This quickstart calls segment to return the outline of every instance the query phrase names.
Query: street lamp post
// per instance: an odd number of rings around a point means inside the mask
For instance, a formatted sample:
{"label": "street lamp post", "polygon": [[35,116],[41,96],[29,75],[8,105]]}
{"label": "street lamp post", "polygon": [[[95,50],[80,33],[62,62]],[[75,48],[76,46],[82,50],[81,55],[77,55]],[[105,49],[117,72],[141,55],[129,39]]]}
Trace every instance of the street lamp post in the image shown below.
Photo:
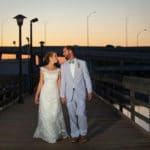
{"label": "street lamp post", "polygon": [[27,42],[28,46],[30,45],[30,41],[29,37],[26,37]]}
{"label": "street lamp post", "polygon": [[28,73],[30,73],[30,58],[29,60],[30,57],[29,52],[30,54],[29,50],[30,52],[30,38],[28,37],[26,37],[27,43],[26,47],[27,45],[27,52],[28,64]]}
{"label": "street lamp post", "polygon": [[87,46],[89,46],[89,19],[91,15],[96,13],[96,11],[94,11],[90,13],[89,14],[87,17]]}
{"label": "street lamp post", "polygon": [[19,100],[18,101],[19,103],[23,103],[24,101],[23,102],[22,91],[22,81],[23,83],[22,78],[22,30],[21,29],[23,28],[21,28],[23,24],[23,21],[26,17],[20,14],[14,17],[14,20],[15,18],[19,27],[19,51],[17,51],[18,55],[17,54],[17,58],[19,61]]}
{"label": "street lamp post", "polygon": [[40,41],[41,52],[40,55],[40,64],[43,65],[43,50],[45,41],[44,43],[44,41]]}
{"label": "street lamp post", "polygon": [[31,38],[27,37],[26,36],[27,44],[28,52],[27,50],[28,57],[29,59],[29,52],[30,48],[29,50],[30,46],[30,39]]}
{"label": "street lamp post", "polygon": [[147,29],[143,29],[143,30],[137,33],[137,48],[139,45],[139,37],[141,34],[142,33],[146,31],[147,31]]}
{"label": "street lamp post", "polygon": [[[3,22],[1,22],[1,50],[3,46]],[[0,61],[2,58],[2,51],[0,51]]]}
{"label": "street lamp post", "polygon": [[3,44],[4,40],[4,30],[5,24],[7,21],[5,18],[3,21],[2,19],[1,26],[1,47],[3,47],[3,46],[4,42]]}
{"label": "street lamp post", "polygon": [[45,46],[47,43],[47,23],[49,22],[45,21],[44,24],[44,34]]}
{"label": "street lamp post", "polygon": [[34,19],[30,20],[30,94],[34,93],[33,92],[33,87],[34,89],[33,85],[34,87],[33,82],[33,61],[34,57],[33,56],[32,43],[32,23],[39,21],[38,20],[38,18],[32,18]]}
{"label": "street lamp post", "polygon": [[125,22],[125,44],[127,48],[128,45],[128,17],[126,17]]}

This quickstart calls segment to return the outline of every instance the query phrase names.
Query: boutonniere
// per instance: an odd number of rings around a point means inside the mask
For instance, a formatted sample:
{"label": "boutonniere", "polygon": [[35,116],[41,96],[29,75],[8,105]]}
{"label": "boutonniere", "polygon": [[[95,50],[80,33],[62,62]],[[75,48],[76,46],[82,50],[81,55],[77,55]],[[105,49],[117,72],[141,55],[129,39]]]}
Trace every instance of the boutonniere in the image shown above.
{"label": "boutonniere", "polygon": [[77,66],[79,69],[80,67],[80,63],[78,61]]}

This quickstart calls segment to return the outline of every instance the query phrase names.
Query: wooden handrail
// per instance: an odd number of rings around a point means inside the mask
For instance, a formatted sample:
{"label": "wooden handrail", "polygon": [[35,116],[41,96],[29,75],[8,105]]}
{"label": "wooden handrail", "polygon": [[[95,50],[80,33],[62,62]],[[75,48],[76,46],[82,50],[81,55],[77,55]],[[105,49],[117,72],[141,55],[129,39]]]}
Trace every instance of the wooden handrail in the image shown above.
{"label": "wooden handrail", "polygon": [[[119,96],[126,99],[130,102],[131,107],[130,108],[125,105],[122,102],[121,104],[119,99],[118,102],[119,106],[120,104],[120,110],[121,112],[123,107],[124,108],[131,112],[131,120],[135,121],[135,116],[141,119],[149,124],[150,124],[150,119],[139,113],[135,111],[135,105],[138,104],[143,106],[149,109],[150,109],[150,79],[148,79],[137,77],[132,77],[126,76],[120,77],[104,75],[103,76],[99,76],[98,72],[97,74],[92,75],[93,80],[96,82],[101,83],[99,82],[103,83],[101,86],[106,89],[109,90],[107,91],[106,92],[106,97],[110,98],[112,96],[112,100],[117,99],[113,97],[113,96],[114,95],[118,96]],[[149,102],[147,103],[142,101],[135,97],[135,92],[138,92],[146,95],[149,96]],[[129,95],[126,95],[115,89],[113,89],[114,86],[123,88],[129,90]],[[108,91],[114,94],[112,95],[110,96],[108,92]],[[112,86],[112,88],[109,86],[109,88],[108,85],[110,85]]]}

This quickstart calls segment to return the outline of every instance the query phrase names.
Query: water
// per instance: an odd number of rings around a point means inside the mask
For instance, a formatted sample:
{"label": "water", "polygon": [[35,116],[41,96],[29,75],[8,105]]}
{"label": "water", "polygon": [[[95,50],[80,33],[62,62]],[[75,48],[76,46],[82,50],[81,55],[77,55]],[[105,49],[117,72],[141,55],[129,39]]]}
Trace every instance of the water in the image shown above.
{"label": "water", "polygon": [[[147,108],[143,106],[135,106],[135,111],[150,119],[150,109]],[[150,132],[150,125],[139,118],[137,117],[135,117],[135,122],[145,130],[149,132]],[[127,117],[131,119],[131,114],[127,109],[123,109],[123,114],[127,116]],[[118,109],[119,109],[119,105],[117,104],[115,104],[114,107]]]}

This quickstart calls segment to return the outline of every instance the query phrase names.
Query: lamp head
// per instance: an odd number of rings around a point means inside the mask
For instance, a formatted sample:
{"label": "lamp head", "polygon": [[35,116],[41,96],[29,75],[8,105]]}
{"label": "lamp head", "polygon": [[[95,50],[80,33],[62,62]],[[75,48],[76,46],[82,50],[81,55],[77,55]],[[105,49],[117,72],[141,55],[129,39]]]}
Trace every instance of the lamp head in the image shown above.
{"label": "lamp head", "polygon": [[29,37],[26,37],[26,39],[29,43],[30,40]]}
{"label": "lamp head", "polygon": [[40,45],[43,46],[45,42],[44,41],[40,41]]}
{"label": "lamp head", "polygon": [[38,21],[38,18],[34,18],[30,21],[33,23]]}
{"label": "lamp head", "polygon": [[16,19],[18,26],[22,26],[23,25],[23,21],[26,17],[20,14],[14,17],[14,19]]}

